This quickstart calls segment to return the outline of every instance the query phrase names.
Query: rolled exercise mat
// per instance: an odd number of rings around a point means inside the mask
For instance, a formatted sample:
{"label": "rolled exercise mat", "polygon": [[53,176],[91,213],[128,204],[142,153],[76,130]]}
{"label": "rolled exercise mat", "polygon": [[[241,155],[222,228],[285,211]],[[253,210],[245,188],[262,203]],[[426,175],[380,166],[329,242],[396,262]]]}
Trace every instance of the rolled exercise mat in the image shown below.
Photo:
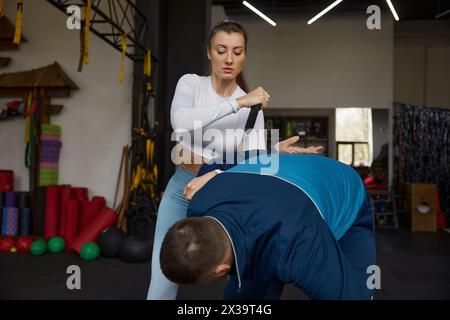
{"label": "rolled exercise mat", "polygon": [[54,186],[58,185],[58,180],[44,180],[39,182],[39,186],[43,187]]}
{"label": "rolled exercise mat", "polygon": [[47,187],[39,186],[36,190],[34,194],[33,212],[33,235],[38,236],[44,236],[45,221],[46,201],[46,191]]}
{"label": "rolled exercise mat", "polygon": [[56,180],[46,180],[40,181],[39,186],[46,187],[50,186],[54,186],[58,185],[58,180],[54,179]]}
{"label": "rolled exercise mat", "polygon": [[60,236],[64,237],[65,233],[66,225],[67,209],[67,205],[69,200],[72,199],[72,190],[70,186],[63,186],[62,188],[61,186],[60,199],[60,232],[59,230]]}
{"label": "rolled exercise mat", "polygon": [[103,207],[106,207],[106,202],[104,198],[102,197],[95,196],[91,201],[83,200],[82,201],[82,206],[80,224],[80,232],[86,228],[94,219],[99,212],[100,212]]}
{"label": "rolled exercise mat", "polygon": [[46,152],[44,151],[51,152],[60,152],[62,145],[60,141],[48,140],[50,141],[44,141],[41,147],[41,152]]}
{"label": "rolled exercise mat", "polygon": [[19,208],[30,208],[31,206],[31,194],[28,192],[20,192],[19,195]]}
{"label": "rolled exercise mat", "polygon": [[87,188],[83,187],[79,187],[75,188],[71,188],[73,189],[73,197],[80,200],[87,200],[88,198],[88,192]]}
{"label": "rolled exercise mat", "polygon": [[55,179],[59,178],[59,173],[40,173],[39,176],[42,179]]}
{"label": "rolled exercise mat", "polygon": [[54,168],[40,168],[39,173],[42,176],[50,176],[48,177],[58,176],[59,174],[58,169]]}
{"label": "rolled exercise mat", "polygon": [[60,151],[58,150],[49,150],[43,149],[40,154],[41,154],[41,156],[45,158],[45,157],[52,158],[59,157]]}
{"label": "rolled exercise mat", "polygon": [[91,242],[96,242],[98,238],[102,231],[114,225],[117,220],[117,216],[116,212],[111,209],[105,206],[97,215],[93,221],[78,235],[73,243],[68,250],[79,253],[84,244]]}
{"label": "rolled exercise mat", "polygon": [[19,201],[19,193],[15,192],[7,192],[5,196],[5,207],[18,207]]}
{"label": "rolled exercise mat", "polygon": [[65,221],[64,238],[67,244],[68,248],[74,241],[76,239],[78,226],[80,206],[80,200],[72,199],[67,200],[67,215]]}
{"label": "rolled exercise mat", "polygon": [[54,155],[48,154],[41,154],[39,158],[39,164],[42,163],[58,163],[60,158],[60,154],[59,153],[57,154],[52,154]]}
{"label": "rolled exercise mat", "polygon": [[55,167],[58,168],[59,161],[59,157],[51,157],[43,156],[45,157],[40,157],[39,160],[40,163],[52,163],[58,166]]}
{"label": "rolled exercise mat", "polygon": [[59,140],[45,140],[41,141],[41,150],[44,149],[55,149],[59,150],[62,146],[63,145],[61,141]]}
{"label": "rolled exercise mat", "polygon": [[39,186],[51,186],[58,185],[58,177],[40,177],[39,180]]}
{"label": "rolled exercise mat", "polygon": [[47,148],[55,148],[60,149],[62,146],[62,142],[59,140],[45,140],[41,141],[41,147],[42,149]]}
{"label": "rolled exercise mat", "polygon": [[41,162],[54,163],[58,163],[59,161],[59,155],[54,156],[44,155],[40,155],[39,160]]}
{"label": "rolled exercise mat", "polygon": [[54,168],[58,169],[58,165],[57,163],[53,163],[49,162],[49,163],[46,162],[42,162],[39,164],[40,168]]}
{"label": "rolled exercise mat", "polygon": [[42,147],[40,151],[40,154],[47,155],[57,155],[59,154],[61,150],[60,148],[46,147]]}
{"label": "rolled exercise mat", "polygon": [[61,126],[49,124],[42,124],[41,129],[41,131],[43,134],[49,132],[61,133]]}
{"label": "rolled exercise mat", "polygon": [[40,177],[45,178],[57,178],[59,177],[59,173],[57,172],[47,172],[43,171],[45,172],[40,172],[39,175]]}
{"label": "rolled exercise mat", "polygon": [[60,186],[49,186],[46,191],[46,200],[45,215],[45,219],[44,236],[50,238],[58,235],[59,231],[59,212],[60,206],[59,202],[60,196]]}
{"label": "rolled exercise mat", "polygon": [[60,137],[61,135],[61,134],[60,130],[56,130],[49,128],[42,128],[41,133],[41,137],[43,136],[47,136],[47,135]]}
{"label": "rolled exercise mat", "polygon": [[41,154],[55,154],[53,153],[59,154],[61,150],[61,148],[56,146],[45,146],[41,148]]}
{"label": "rolled exercise mat", "polygon": [[32,233],[32,213],[31,208],[23,208],[19,209],[19,235],[24,236],[31,235]]}
{"label": "rolled exercise mat", "polygon": [[3,208],[2,227],[2,235],[7,236],[15,236],[18,234],[19,218],[19,211],[17,208],[7,207]]}
{"label": "rolled exercise mat", "polygon": [[60,141],[60,137],[59,136],[49,135],[41,135],[41,142],[46,141],[46,142],[49,141]]}

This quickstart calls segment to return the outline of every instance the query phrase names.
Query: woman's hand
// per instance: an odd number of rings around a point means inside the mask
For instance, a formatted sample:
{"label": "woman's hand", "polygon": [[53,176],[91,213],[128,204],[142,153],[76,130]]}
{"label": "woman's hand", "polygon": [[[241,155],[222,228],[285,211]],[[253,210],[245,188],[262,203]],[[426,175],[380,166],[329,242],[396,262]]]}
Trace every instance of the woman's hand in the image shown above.
{"label": "woman's hand", "polygon": [[199,177],[197,177],[191,180],[186,186],[183,192],[183,195],[186,199],[190,201],[198,190],[200,190],[207,182],[218,174],[217,172],[213,171],[211,171]]}
{"label": "woman's hand", "polygon": [[250,92],[246,95],[241,97],[236,100],[240,108],[247,107],[251,107],[257,105],[261,105],[263,109],[267,106],[270,98],[270,95],[261,87],[259,87],[254,90]]}
{"label": "woman's hand", "polygon": [[320,154],[322,153],[324,148],[321,146],[317,147],[311,146],[307,148],[296,147],[292,146],[300,140],[299,136],[294,136],[279,142],[273,147],[280,153],[299,154]]}

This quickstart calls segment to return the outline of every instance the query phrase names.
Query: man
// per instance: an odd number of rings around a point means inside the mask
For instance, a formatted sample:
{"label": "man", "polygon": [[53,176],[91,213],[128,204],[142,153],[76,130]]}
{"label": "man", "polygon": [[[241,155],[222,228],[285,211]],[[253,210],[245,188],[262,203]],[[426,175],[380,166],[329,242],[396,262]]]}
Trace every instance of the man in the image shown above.
{"label": "man", "polygon": [[[194,284],[208,282],[228,274],[232,275],[229,279],[225,292],[225,299],[279,299],[284,285],[290,283],[300,288],[312,299],[370,299],[373,293],[367,284],[369,266],[375,265],[375,241],[372,209],[363,184],[358,174],[350,167],[332,159],[317,155],[272,154],[258,156],[237,165],[219,174],[211,173],[197,179],[203,187],[194,195],[188,210],[188,217],[173,225],[165,237],[161,252],[161,268],[168,279],[181,284]],[[266,165],[277,161],[277,172],[267,174]],[[202,171],[212,171],[210,167]]]}

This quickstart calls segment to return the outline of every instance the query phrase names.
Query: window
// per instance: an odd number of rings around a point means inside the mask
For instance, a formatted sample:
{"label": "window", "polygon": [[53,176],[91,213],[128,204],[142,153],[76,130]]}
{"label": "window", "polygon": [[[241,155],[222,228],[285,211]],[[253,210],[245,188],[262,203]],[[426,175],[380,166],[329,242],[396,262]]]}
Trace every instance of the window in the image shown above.
{"label": "window", "polygon": [[367,167],[371,165],[372,161],[372,128],[371,109],[367,108],[336,108],[336,132],[337,154],[337,159],[343,163],[357,167],[363,166]]}

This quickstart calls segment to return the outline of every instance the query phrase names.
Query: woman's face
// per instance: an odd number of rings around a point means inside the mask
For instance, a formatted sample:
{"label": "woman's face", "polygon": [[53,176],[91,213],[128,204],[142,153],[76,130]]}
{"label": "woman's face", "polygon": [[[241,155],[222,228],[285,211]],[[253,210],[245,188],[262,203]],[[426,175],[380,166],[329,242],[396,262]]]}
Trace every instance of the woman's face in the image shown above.
{"label": "woman's face", "polygon": [[245,37],[240,33],[236,32],[228,33],[220,30],[211,40],[210,46],[207,51],[208,57],[211,63],[212,73],[221,80],[230,80],[236,78],[242,70],[244,65],[246,56],[245,47]]}

